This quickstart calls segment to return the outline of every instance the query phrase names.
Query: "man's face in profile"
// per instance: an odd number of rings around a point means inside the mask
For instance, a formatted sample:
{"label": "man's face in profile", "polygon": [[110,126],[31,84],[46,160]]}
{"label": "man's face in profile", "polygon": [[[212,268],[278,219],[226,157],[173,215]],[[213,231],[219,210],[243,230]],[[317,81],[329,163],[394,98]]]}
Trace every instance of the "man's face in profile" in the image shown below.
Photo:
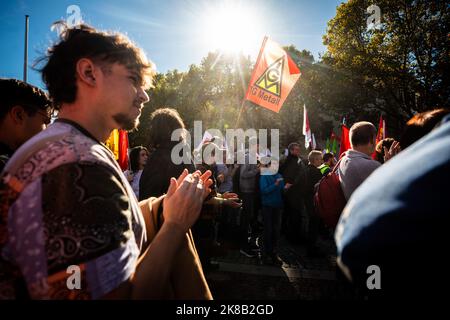
{"label": "man's face in profile", "polygon": [[136,71],[128,68],[120,64],[116,63],[111,66],[109,71],[104,73],[104,79],[102,86],[104,98],[103,104],[105,112],[109,112],[117,125],[122,129],[131,130],[137,127],[139,123],[139,119],[144,103],[148,102],[149,98],[143,85],[141,75]]}

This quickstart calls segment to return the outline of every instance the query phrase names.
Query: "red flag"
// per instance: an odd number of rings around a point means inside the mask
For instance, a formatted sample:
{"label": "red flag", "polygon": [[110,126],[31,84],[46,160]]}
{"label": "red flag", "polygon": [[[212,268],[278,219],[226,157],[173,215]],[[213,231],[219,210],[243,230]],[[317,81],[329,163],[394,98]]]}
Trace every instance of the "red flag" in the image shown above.
{"label": "red flag", "polygon": [[255,66],[251,78],[245,99],[253,102],[258,105],[278,113],[294,85],[299,78],[301,74],[300,70],[295,63],[281,46],[265,37]]}
{"label": "red flag", "polygon": [[[380,117],[378,131],[377,133],[375,145],[377,145],[379,141],[383,140],[385,137],[385,122],[383,119],[382,114]],[[376,151],[374,151],[371,158],[376,159]]]}
{"label": "red flag", "polygon": [[123,171],[127,170],[128,168],[128,135],[127,131],[123,130],[119,130],[119,154],[118,161],[119,165]]}
{"label": "red flag", "polygon": [[344,125],[342,125],[341,138],[339,155],[340,158],[341,154],[351,148],[349,137],[349,128]]}
{"label": "red flag", "polygon": [[380,116],[380,118],[378,130],[376,142],[377,143],[382,140],[385,139],[386,135],[385,130],[385,122],[382,116]]}

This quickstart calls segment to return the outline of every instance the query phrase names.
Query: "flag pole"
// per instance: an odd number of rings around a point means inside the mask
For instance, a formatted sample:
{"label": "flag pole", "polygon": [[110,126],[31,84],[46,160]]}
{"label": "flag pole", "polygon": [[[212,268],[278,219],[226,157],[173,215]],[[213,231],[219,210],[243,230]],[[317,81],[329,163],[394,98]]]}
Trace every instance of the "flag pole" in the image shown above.
{"label": "flag pole", "polygon": [[23,77],[23,81],[26,82],[27,82],[27,74],[28,56],[28,38],[29,20],[29,15],[25,15],[25,37],[24,56],[24,62]]}
{"label": "flag pole", "polygon": [[[244,105],[246,98],[245,98],[251,85],[251,81],[252,77],[251,77],[249,81],[249,83],[247,91],[242,101],[238,115],[237,120],[235,124],[235,130],[239,124],[239,121],[241,116],[242,110],[243,112]],[[267,36],[264,36],[263,42],[256,62],[252,74],[253,76],[253,72],[255,72],[255,67],[258,66],[263,52],[268,38]]]}
{"label": "flag pole", "polygon": [[241,105],[239,109],[239,113],[234,127],[235,127],[236,130],[239,124],[239,121],[241,116],[241,112],[242,113],[245,101],[245,97],[242,101]]}

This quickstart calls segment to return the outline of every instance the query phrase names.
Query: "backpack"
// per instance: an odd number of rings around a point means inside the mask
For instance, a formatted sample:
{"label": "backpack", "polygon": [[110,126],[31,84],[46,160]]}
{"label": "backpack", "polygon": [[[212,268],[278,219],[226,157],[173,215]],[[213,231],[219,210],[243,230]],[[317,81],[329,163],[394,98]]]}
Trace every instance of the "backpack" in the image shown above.
{"label": "backpack", "polygon": [[331,172],[330,172],[320,180],[316,186],[316,191],[314,195],[314,205],[316,213],[323,221],[326,225],[334,229],[338,222],[341,214],[347,202],[342,189],[337,171],[339,167],[342,157],[341,158]]}

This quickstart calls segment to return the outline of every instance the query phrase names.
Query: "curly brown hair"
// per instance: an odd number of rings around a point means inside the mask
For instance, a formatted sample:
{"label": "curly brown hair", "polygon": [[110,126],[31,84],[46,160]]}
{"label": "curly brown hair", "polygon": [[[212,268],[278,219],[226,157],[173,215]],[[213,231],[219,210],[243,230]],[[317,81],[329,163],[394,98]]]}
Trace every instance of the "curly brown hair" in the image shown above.
{"label": "curly brown hair", "polygon": [[151,81],[154,75],[154,64],[148,60],[143,51],[132,43],[125,35],[119,33],[103,32],[84,24],[70,28],[63,22],[57,22],[53,25],[59,25],[63,28],[60,37],[60,41],[56,44],[48,48],[46,56],[38,60],[38,64],[46,60],[45,66],[41,69],[43,81],[46,85],[56,110],[60,109],[62,103],[71,103],[75,101],[77,91],[76,78],[76,65],[79,60],[83,58],[88,58],[104,67],[114,63],[119,63],[138,74],[141,79],[138,79],[142,86],[151,87]]}

